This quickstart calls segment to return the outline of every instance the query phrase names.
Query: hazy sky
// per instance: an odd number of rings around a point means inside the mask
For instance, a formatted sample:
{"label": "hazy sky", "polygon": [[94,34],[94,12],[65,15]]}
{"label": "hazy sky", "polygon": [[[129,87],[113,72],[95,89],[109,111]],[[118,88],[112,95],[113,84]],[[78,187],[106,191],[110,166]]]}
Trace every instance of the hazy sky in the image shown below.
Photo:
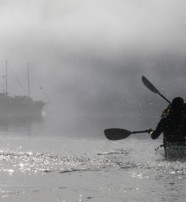
{"label": "hazy sky", "polygon": [[[16,73],[25,86],[26,63],[29,62],[51,101],[50,105],[45,108],[48,114],[55,112],[54,116],[59,117],[58,121],[55,120],[53,124],[60,124],[67,130],[89,131],[90,129],[126,125],[130,127],[144,125],[148,115],[154,120],[155,114],[159,114],[161,109],[166,106],[166,102],[146,89],[141,82],[141,76],[145,75],[170,99],[179,95],[185,98],[186,74],[185,61],[186,41],[186,0],[162,0],[70,0],[0,0],[0,74],[4,74],[4,61],[7,59],[12,72]],[[10,79],[9,89],[18,92],[17,88],[12,83],[14,79]],[[37,91],[32,89],[33,96],[40,96]]]}

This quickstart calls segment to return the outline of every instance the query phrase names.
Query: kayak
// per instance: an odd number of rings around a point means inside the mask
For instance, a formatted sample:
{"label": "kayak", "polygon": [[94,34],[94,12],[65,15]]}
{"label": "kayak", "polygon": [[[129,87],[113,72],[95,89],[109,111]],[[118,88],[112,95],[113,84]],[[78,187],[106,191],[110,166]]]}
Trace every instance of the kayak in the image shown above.
{"label": "kayak", "polygon": [[156,150],[156,152],[160,151],[160,153],[162,153],[162,149],[163,147],[164,157],[168,160],[183,160],[185,159],[186,161],[186,143],[168,143],[165,145],[160,145]]}
{"label": "kayak", "polygon": [[165,148],[165,158],[168,159],[183,159],[185,158],[186,160],[186,143],[168,143]]}

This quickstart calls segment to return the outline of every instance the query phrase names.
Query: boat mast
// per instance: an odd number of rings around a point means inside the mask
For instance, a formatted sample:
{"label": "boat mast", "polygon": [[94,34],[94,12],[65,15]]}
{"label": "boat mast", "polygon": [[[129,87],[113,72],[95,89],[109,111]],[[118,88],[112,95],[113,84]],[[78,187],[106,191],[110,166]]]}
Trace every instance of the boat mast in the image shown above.
{"label": "boat mast", "polygon": [[5,74],[6,80],[6,87],[5,92],[7,96],[8,94],[8,77],[7,64],[7,60],[5,61],[6,67],[6,76]]}
{"label": "boat mast", "polygon": [[28,97],[30,97],[30,81],[29,68],[29,63],[27,63],[27,69],[28,83]]}

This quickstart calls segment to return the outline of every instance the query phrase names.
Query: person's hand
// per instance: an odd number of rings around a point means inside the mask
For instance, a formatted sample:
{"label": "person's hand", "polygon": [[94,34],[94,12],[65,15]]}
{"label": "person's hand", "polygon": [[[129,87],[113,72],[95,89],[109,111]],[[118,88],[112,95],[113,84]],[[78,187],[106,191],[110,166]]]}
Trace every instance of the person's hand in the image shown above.
{"label": "person's hand", "polygon": [[148,128],[150,129],[147,129],[147,131],[150,135],[154,130],[152,128]]}

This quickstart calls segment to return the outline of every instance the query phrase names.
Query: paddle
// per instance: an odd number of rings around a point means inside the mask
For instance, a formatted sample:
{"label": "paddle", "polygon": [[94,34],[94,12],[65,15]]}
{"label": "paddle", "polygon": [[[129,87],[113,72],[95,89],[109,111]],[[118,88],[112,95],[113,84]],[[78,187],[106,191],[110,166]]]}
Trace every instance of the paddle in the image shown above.
{"label": "paddle", "polygon": [[165,100],[170,104],[171,102],[159,92],[153,84],[144,76],[142,76],[142,81],[145,86],[150,90],[155,93],[158,94]]}
{"label": "paddle", "polygon": [[121,140],[126,138],[132,134],[141,133],[146,133],[150,130],[138,131],[130,131],[125,129],[117,128],[108,128],[110,129],[106,129],[105,128],[104,133],[107,139],[115,141],[116,140]]}

